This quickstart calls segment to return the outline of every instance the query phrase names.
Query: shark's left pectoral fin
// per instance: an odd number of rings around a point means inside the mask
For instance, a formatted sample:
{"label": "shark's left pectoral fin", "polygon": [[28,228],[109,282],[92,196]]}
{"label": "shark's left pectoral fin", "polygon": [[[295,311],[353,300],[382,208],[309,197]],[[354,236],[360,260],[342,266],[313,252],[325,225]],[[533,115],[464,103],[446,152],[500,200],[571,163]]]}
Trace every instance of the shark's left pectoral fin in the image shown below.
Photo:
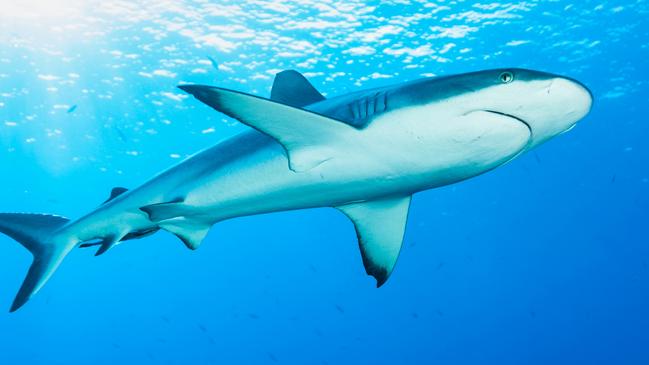
{"label": "shark's left pectoral fin", "polygon": [[377,281],[377,288],[385,283],[392,272],[400,252],[403,240],[411,197],[409,196],[370,201],[336,207],[351,219],[355,226],[363,261],[367,274],[373,276]]}
{"label": "shark's left pectoral fin", "polygon": [[199,100],[217,110],[255,129],[272,137],[282,145],[288,154],[291,170],[298,172],[306,171],[334,157],[336,149],[331,148],[332,144],[344,141],[358,130],[340,121],[306,110],[256,96],[222,88],[198,85],[183,85],[178,87],[193,95]]}

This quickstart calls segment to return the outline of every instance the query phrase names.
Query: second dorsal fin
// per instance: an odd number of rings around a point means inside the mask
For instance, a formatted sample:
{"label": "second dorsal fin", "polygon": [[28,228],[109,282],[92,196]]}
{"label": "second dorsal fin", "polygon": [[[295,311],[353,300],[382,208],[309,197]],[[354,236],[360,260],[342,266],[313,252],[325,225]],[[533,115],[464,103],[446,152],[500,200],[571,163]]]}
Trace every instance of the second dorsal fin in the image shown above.
{"label": "second dorsal fin", "polygon": [[324,100],[325,97],[315,89],[311,83],[301,74],[294,70],[286,70],[276,74],[271,91],[271,100],[296,107],[302,107]]}
{"label": "second dorsal fin", "polygon": [[118,196],[128,191],[128,189],[123,187],[114,187],[111,191],[109,198],[102,204],[104,204],[114,199]]}

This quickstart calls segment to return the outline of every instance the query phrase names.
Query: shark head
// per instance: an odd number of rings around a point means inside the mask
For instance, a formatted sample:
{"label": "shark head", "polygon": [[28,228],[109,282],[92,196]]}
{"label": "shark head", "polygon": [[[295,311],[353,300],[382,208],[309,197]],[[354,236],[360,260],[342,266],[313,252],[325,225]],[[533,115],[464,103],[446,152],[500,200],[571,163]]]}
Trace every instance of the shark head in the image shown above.
{"label": "shark head", "polygon": [[543,72],[515,68],[482,71],[470,74],[460,75],[457,79],[449,78],[454,88],[458,88],[471,97],[466,99],[464,108],[467,113],[474,111],[485,111],[511,117],[527,125],[531,133],[528,149],[536,146],[555,136],[570,130],[575,124],[589,113],[593,102],[592,94],[587,87],[574,79]]}

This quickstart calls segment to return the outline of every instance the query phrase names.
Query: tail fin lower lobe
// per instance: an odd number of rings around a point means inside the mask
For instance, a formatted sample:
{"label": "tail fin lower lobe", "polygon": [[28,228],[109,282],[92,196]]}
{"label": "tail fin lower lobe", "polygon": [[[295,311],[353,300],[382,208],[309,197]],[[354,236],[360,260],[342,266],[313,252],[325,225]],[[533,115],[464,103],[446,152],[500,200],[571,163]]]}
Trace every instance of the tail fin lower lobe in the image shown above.
{"label": "tail fin lower lobe", "polygon": [[33,256],[33,262],[21,287],[11,307],[10,312],[14,312],[27,302],[48,280],[64,258],[70,251],[76,243],[58,243],[51,240],[52,234],[70,221],[66,218],[54,215],[40,214],[0,213],[0,232],[5,234],[22,244]]}

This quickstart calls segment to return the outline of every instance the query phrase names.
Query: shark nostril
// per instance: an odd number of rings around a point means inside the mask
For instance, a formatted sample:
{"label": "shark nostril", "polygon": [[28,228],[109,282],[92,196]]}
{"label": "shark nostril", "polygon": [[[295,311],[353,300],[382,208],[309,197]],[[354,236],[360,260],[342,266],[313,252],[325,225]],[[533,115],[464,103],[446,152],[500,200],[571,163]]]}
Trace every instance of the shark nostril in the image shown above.
{"label": "shark nostril", "polygon": [[550,94],[552,87],[554,83],[554,79],[553,79],[549,81],[551,82],[550,83],[547,88],[547,94]]}

